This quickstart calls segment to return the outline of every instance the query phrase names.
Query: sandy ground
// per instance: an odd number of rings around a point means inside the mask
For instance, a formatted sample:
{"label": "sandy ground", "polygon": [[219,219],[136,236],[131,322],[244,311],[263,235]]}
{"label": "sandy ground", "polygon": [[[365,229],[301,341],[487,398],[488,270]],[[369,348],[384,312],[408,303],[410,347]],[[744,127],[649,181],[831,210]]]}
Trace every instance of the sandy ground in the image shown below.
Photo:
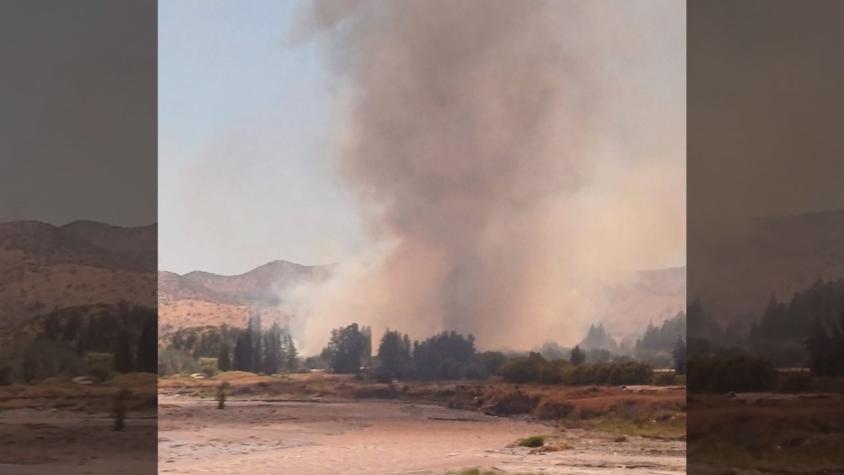
{"label": "sandy ground", "polygon": [[[444,474],[476,467],[504,473],[591,474],[664,474],[685,472],[685,441],[662,441],[633,437],[618,442],[614,436],[580,430],[561,431],[549,425],[406,401],[360,400],[321,402],[291,401],[229,401],[224,411],[216,409],[214,401],[176,395],[161,395],[159,401],[159,473],[166,474],[362,474]],[[557,444],[569,448],[545,453],[513,445],[520,437],[547,434]]]}
{"label": "sandy ground", "polygon": [[122,432],[112,432],[112,420],[105,414],[87,414],[77,411],[15,409],[3,411],[0,417],[0,473],[7,475],[41,475],[45,474],[80,475],[151,475],[156,473],[156,418],[147,416],[131,417],[126,418],[126,430]]}

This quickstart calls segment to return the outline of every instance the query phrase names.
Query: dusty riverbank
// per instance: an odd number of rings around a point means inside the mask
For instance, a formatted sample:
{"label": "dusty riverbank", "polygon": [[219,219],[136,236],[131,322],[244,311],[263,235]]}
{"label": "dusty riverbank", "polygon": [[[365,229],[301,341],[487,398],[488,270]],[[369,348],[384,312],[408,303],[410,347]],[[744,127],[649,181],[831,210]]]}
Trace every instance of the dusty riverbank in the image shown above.
{"label": "dusty riverbank", "polygon": [[[118,377],[104,383],[81,385],[68,381],[48,381],[36,384],[0,386],[0,473],[11,475],[38,475],[48,473],[71,475],[81,474],[92,475],[148,475],[156,472],[155,460],[157,436],[155,374],[134,374]],[[111,414],[114,395],[123,388],[132,391],[125,404],[127,411],[124,431],[112,431],[114,423]]]}
{"label": "dusty riverbank", "polygon": [[[241,473],[264,474],[291,473],[304,474],[446,474],[476,467],[503,473],[598,474],[681,473],[685,471],[685,441],[678,437],[652,437],[618,432],[630,427],[616,422],[599,431],[598,420],[605,421],[597,412],[601,406],[615,414],[675,397],[603,388],[580,394],[583,402],[566,409],[574,419],[567,426],[551,419],[541,420],[527,413],[503,417],[491,415],[482,406],[493,399],[485,392],[502,391],[502,385],[441,383],[412,385],[394,390],[410,394],[399,398],[380,386],[354,380],[310,378],[310,388],[302,381],[276,381],[262,377],[233,377],[226,409],[218,410],[212,396],[213,381],[166,381],[161,384],[159,441],[160,473],[172,474]],[[534,435],[546,435],[545,449],[518,447],[517,440]],[[533,401],[534,390],[549,392],[549,388],[520,387],[524,401]],[[424,400],[418,396],[440,393],[445,400]],[[550,394],[534,405],[548,404]],[[567,388],[571,391],[583,391],[588,388]],[[319,396],[311,390],[319,387]]]}

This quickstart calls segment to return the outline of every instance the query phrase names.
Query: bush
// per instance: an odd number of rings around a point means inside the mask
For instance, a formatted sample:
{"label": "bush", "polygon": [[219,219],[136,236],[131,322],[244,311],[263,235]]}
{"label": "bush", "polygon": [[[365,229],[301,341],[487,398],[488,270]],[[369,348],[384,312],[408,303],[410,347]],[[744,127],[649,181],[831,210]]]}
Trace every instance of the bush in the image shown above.
{"label": "bush", "polygon": [[537,407],[540,401],[540,397],[526,394],[517,390],[501,394],[489,407],[487,413],[499,416],[506,416],[524,414],[529,414]]}
{"label": "bush", "polygon": [[777,372],[772,362],[745,355],[738,356],[705,358],[696,359],[689,361],[687,374],[689,390],[693,392],[715,393],[758,391],[770,391],[776,387],[777,379]]}
{"label": "bush", "polygon": [[88,352],[84,357],[85,363],[88,368],[88,374],[92,377],[100,381],[104,381],[110,376],[113,371],[113,357],[111,353]]}
{"label": "bush", "polygon": [[804,392],[811,392],[814,388],[814,382],[811,374],[804,372],[791,372],[789,373],[780,374],[779,383],[779,390],[786,392],[793,392],[797,393]]}
{"label": "bush", "polygon": [[538,353],[532,352],[526,357],[520,357],[514,358],[501,365],[499,372],[506,382],[518,383],[539,382],[542,378],[544,373],[548,372],[548,362]]}
{"label": "bush", "polygon": [[678,384],[678,378],[676,373],[672,372],[661,372],[657,373],[654,373],[653,380],[653,384],[658,385],[670,386]]}
{"label": "bush", "polygon": [[617,385],[628,384],[647,384],[650,380],[652,371],[649,365],[633,361],[625,361],[609,363],[584,363],[577,365],[573,365],[564,360],[547,361],[539,353],[531,353],[526,357],[521,357],[510,360],[501,367],[499,373],[506,381],[515,383],[570,384],[574,385],[605,384]]}
{"label": "bush", "polygon": [[172,345],[159,353],[159,375],[163,376],[177,374],[192,374],[200,371],[200,365],[187,351],[176,349]]}
{"label": "bush", "polygon": [[524,447],[537,448],[543,446],[545,442],[545,438],[542,436],[530,436],[519,441],[518,445]]}
{"label": "bush", "polygon": [[210,378],[219,373],[218,360],[217,358],[207,357],[200,357],[199,360],[200,372],[206,376]]}
{"label": "bush", "polygon": [[[612,385],[620,385],[643,384],[650,383],[652,371],[650,367],[646,364],[632,361],[628,362],[610,364],[608,374],[608,382]],[[600,385],[600,382],[595,383]]]}

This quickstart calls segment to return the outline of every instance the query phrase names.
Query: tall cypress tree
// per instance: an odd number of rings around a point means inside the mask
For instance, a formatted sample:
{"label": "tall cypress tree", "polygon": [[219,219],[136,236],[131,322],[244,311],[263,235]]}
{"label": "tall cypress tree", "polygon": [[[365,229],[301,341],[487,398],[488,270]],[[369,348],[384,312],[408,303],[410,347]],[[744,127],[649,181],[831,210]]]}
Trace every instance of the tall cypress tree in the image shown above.
{"label": "tall cypress tree", "polygon": [[262,371],[268,374],[275,374],[279,372],[281,368],[282,353],[281,336],[281,330],[275,322],[270,329],[264,334],[264,358]]}
{"label": "tall cypress tree", "polygon": [[113,355],[114,368],[121,373],[127,373],[132,371],[134,367],[129,333],[125,330],[120,332],[116,341],[115,349]]}
{"label": "tall cypress tree", "polygon": [[298,353],[291,335],[286,333],[285,337],[284,354],[284,365],[287,371],[293,372],[298,370]]}
{"label": "tall cypress tree", "polygon": [[136,370],[142,372],[157,373],[157,323],[154,318],[146,318],[145,322],[138,341],[138,352]]}
{"label": "tall cypress tree", "polygon": [[247,329],[238,336],[235,348],[233,365],[235,370],[240,371],[253,372],[253,349],[251,332]]}
{"label": "tall cypress tree", "polygon": [[225,372],[231,370],[231,359],[229,353],[229,348],[227,343],[222,342],[220,346],[218,357],[218,367],[221,371]]}
{"label": "tall cypress tree", "polygon": [[250,318],[247,331],[250,333],[250,339],[252,352],[251,361],[251,369],[247,371],[256,372],[262,372],[261,366],[264,360],[261,321],[260,315],[255,315]]}

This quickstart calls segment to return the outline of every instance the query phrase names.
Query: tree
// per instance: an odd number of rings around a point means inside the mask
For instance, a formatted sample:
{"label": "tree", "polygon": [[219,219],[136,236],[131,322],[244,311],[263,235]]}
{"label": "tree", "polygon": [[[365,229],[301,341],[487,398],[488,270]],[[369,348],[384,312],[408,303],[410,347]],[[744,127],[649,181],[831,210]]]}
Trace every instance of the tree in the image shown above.
{"label": "tree", "polygon": [[253,354],[252,333],[248,330],[244,330],[239,335],[237,339],[234,354],[233,366],[235,370],[240,371],[252,372],[254,370],[253,363]]}
{"label": "tree", "polygon": [[833,372],[832,362],[834,351],[833,347],[834,341],[828,334],[826,329],[820,318],[816,318],[810,335],[805,344],[809,355],[810,368],[813,374],[820,376],[830,376]]}
{"label": "tree", "polygon": [[267,374],[275,374],[280,371],[283,359],[282,339],[280,327],[275,322],[264,336],[264,356],[262,366],[262,371]]}
{"label": "tree", "polygon": [[286,334],[284,338],[284,342],[282,356],[284,368],[289,372],[297,371],[299,367],[298,352],[292,337],[290,334]]}
{"label": "tree", "polygon": [[686,346],[685,342],[681,336],[679,336],[675,344],[672,354],[674,362],[674,366],[677,374],[684,375],[686,372],[687,361],[686,356]]}
{"label": "tree", "polygon": [[250,371],[255,372],[263,372],[262,364],[264,360],[261,319],[260,315],[253,315],[249,321],[247,331],[250,335],[251,348],[252,352],[251,361],[252,362]]}
{"label": "tree", "polygon": [[218,366],[221,372],[231,371],[231,358],[229,352],[229,346],[224,342],[220,345],[220,350],[218,354]]}
{"label": "tree", "polygon": [[114,353],[114,368],[121,373],[126,373],[131,372],[134,367],[132,353],[132,349],[130,343],[130,337],[128,332],[124,330],[119,333],[116,343]]}
{"label": "tree", "polygon": [[358,373],[360,370],[368,343],[368,338],[361,332],[357,322],[350,325],[332,330],[331,334],[331,338],[327,346],[323,349],[322,356],[327,361],[331,371],[337,373]]}
{"label": "tree", "polygon": [[409,336],[400,334],[398,331],[390,331],[388,328],[381,340],[378,350],[377,357],[380,363],[380,370],[382,375],[386,378],[398,378],[406,368],[411,359],[411,350]]}
{"label": "tree", "polygon": [[417,376],[422,379],[462,379],[467,376],[467,370],[475,354],[474,338],[472,335],[464,336],[456,332],[442,332],[414,345],[413,360]]}
{"label": "tree", "polygon": [[585,352],[581,349],[579,345],[577,345],[571,350],[570,355],[570,361],[572,365],[576,366],[584,363],[586,358]]}
{"label": "tree", "polygon": [[156,373],[158,368],[157,347],[157,322],[152,318],[147,318],[142,329],[138,342],[137,370],[141,372]]}

